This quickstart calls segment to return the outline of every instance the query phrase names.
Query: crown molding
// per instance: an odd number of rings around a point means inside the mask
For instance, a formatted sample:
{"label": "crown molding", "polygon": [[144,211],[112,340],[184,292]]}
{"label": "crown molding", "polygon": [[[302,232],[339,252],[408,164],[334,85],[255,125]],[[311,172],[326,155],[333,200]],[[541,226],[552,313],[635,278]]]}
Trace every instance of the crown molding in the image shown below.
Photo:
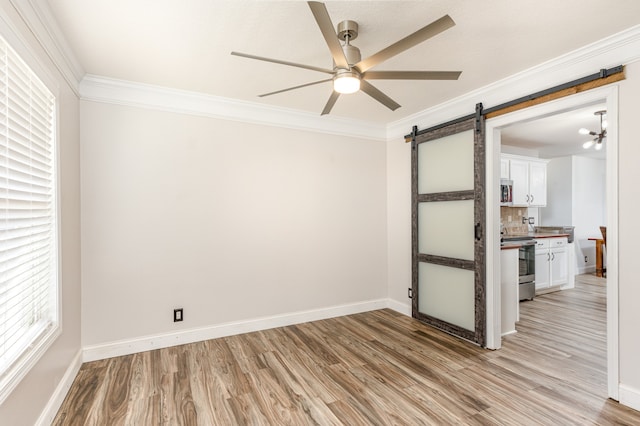
{"label": "crown molding", "polygon": [[27,26],[44,51],[72,90],[79,96],[79,84],[85,72],[63,35],[52,12],[46,0],[9,0],[12,6]]}
{"label": "crown molding", "polygon": [[384,141],[386,141],[386,128],[384,124],[376,124],[337,117],[323,116],[302,111],[270,106],[200,93],[132,82],[91,75],[85,75],[80,84],[80,96],[83,100],[137,107],[149,108],[171,112],[196,115],[228,120],[330,134]]}
{"label": "crown molding", "polygon": [[628,29],[526,70],[415,114],[388,124],[387,129],[387,137],[389,141],[403,139],[405,135],[410,133],[413,126],[417,125],[421,128],[427,128],[474,112],[476,104],[481,102],[487,108],[569,81],[595,73],[604,68],[609,68],[619,65],[625,65],[640,60],[640,24]]}

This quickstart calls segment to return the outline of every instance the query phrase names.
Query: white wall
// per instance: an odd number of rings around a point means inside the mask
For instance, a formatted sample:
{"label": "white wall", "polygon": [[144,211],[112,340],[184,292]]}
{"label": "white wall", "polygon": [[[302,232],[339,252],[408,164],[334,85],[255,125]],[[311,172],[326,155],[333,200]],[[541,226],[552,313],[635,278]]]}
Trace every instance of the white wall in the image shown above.
{"label": "white wall", "polygon": [[[64,376],[72,375],[79,366],[81,345],[80,336],[80,208],[79,122],[78,98],[50,61],[50,57],[35,40],[31,31],[8,2],[3,2],[0,8],[0,31],[13,47],[33,69],[43,71],[58,86],[59,118],[59,172],[61,227],[60,231],[61,245],[61,282],[62,334],[9,396],[0,406],[0,425],[22,426],[34,425],[43,411],[55,415],[56,406],[54,400],[65,397],[66,388],[57,387],[65,385]],[[51,420],[45,415],[42,419],[47,423]]]}
{"label": "white wall", "polygon": [[[572,223],[575,228],[575,240],[576,260],[579,272],[594,271],[596,258],[595,249],[595,242],[587,239],[593,237],[601,237],[600,226],[606,226],[606,192],[605,188],[606,180],[606,160],[577,156],[572,156],[572,203],[573,207],[572,218]],[[588,261],[584,263],[584,256],[587,256]]]}
{"label": "white wall", "polygon": [[540,209],[540,224],[551,226],[572,225],[572,157],[561,157],[552,159],[547,163],[547,206]]}
{"label": "white wall", "polygon": [[[82,339],[85,347],[190,329],[386,298],[386,195],[384,142],[284,129],[161,111],[86,101],[81,102],[82,171],[82,228],[83,286]],[[184,307],[184,322],[172,323],[172,314],[175,307]]]}
{"label": "white wall", "polygon": [[390,140],[387,146],[387,179],[388,185],[387,204],[388,230],[388,276],[387,280],[388,290],[388,297],[395,302],[394,309],[411,316],[411,301],[408,297],[407,289],[411,287],[412,283],[411,269],[412,264],[411,227],[411,143],[405,143],[403,139]]}
{"label": "white wall", "polygon": [[640,156],[640,147],[637,128],[640,111],[640,61],[626,66],[626,80],[620,84],[619,105],[619,245],[619,276],[620,364],[620,381],[624,389],[628,389],[635,399],[635,407],[640,409],[640,367],[638,363],[640,359],[640,340],[638,332],[638,324],[640,324],[640,310],[637,305],[640,298],[640,285],[638,285],[638,243],[640,239],[640,224],[636,216],[640,208],[640,199],[638,195],[638,182],[640,182],[640,167],[638,167]]}
{"label": "white wall", "polygon": [[[588,239],[592,237],[597,237],[601,235],[599,227],[606,226],[605,212],[606,208],[606,160],[580,156],[569,156],[552,159],[547,166],[548,198],[547,207],[541,209],[541,224],[550,226],[573,225],[575,229],[576,272],[582,273],[595,271],[595,242]],[[587,262],[583,261],[587,255]]]}

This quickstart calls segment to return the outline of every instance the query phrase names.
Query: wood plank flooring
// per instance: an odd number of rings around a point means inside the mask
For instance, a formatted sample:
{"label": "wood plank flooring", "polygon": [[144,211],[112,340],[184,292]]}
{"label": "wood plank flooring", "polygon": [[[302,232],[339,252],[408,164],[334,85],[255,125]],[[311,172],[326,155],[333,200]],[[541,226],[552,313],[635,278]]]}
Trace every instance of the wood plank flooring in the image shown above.
{"label": "wood plank flooring", "polygon": [[605,280],[589,276],[580,276],[575,289],[543,295],[530,302],[521,302],[521,319],[517,333],[504,339],[504,347],[498,351],[488,351],[452,337],[390,310],[377,311],[218,339],[84,364],[55,419],[54,425],[491,425],[640,425],[640,414],[606,398]]}

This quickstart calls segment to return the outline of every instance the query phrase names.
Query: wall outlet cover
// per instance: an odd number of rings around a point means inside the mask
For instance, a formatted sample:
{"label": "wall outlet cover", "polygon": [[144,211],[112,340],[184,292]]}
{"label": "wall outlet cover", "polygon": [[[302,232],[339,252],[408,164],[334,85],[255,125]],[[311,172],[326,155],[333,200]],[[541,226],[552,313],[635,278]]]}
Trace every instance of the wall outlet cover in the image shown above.
{"label": "wall outlet cover", "polygon": [[178,322],[183,321],[183,308],[177,308],[179,309],[174,309],[173,320],[174,322]]}

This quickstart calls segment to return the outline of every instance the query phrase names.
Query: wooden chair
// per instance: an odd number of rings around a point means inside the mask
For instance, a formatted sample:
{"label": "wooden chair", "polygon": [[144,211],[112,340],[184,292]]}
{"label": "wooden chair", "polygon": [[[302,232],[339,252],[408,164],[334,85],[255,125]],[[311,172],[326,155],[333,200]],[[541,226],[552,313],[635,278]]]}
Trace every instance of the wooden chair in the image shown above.
{"label": "wooden chair", "polygon": [[[603,238],[605,248],[606,250],[606,226],[601,226],[599,227]],[[603,267],[603,276],[606,277],[606,267]]]}

